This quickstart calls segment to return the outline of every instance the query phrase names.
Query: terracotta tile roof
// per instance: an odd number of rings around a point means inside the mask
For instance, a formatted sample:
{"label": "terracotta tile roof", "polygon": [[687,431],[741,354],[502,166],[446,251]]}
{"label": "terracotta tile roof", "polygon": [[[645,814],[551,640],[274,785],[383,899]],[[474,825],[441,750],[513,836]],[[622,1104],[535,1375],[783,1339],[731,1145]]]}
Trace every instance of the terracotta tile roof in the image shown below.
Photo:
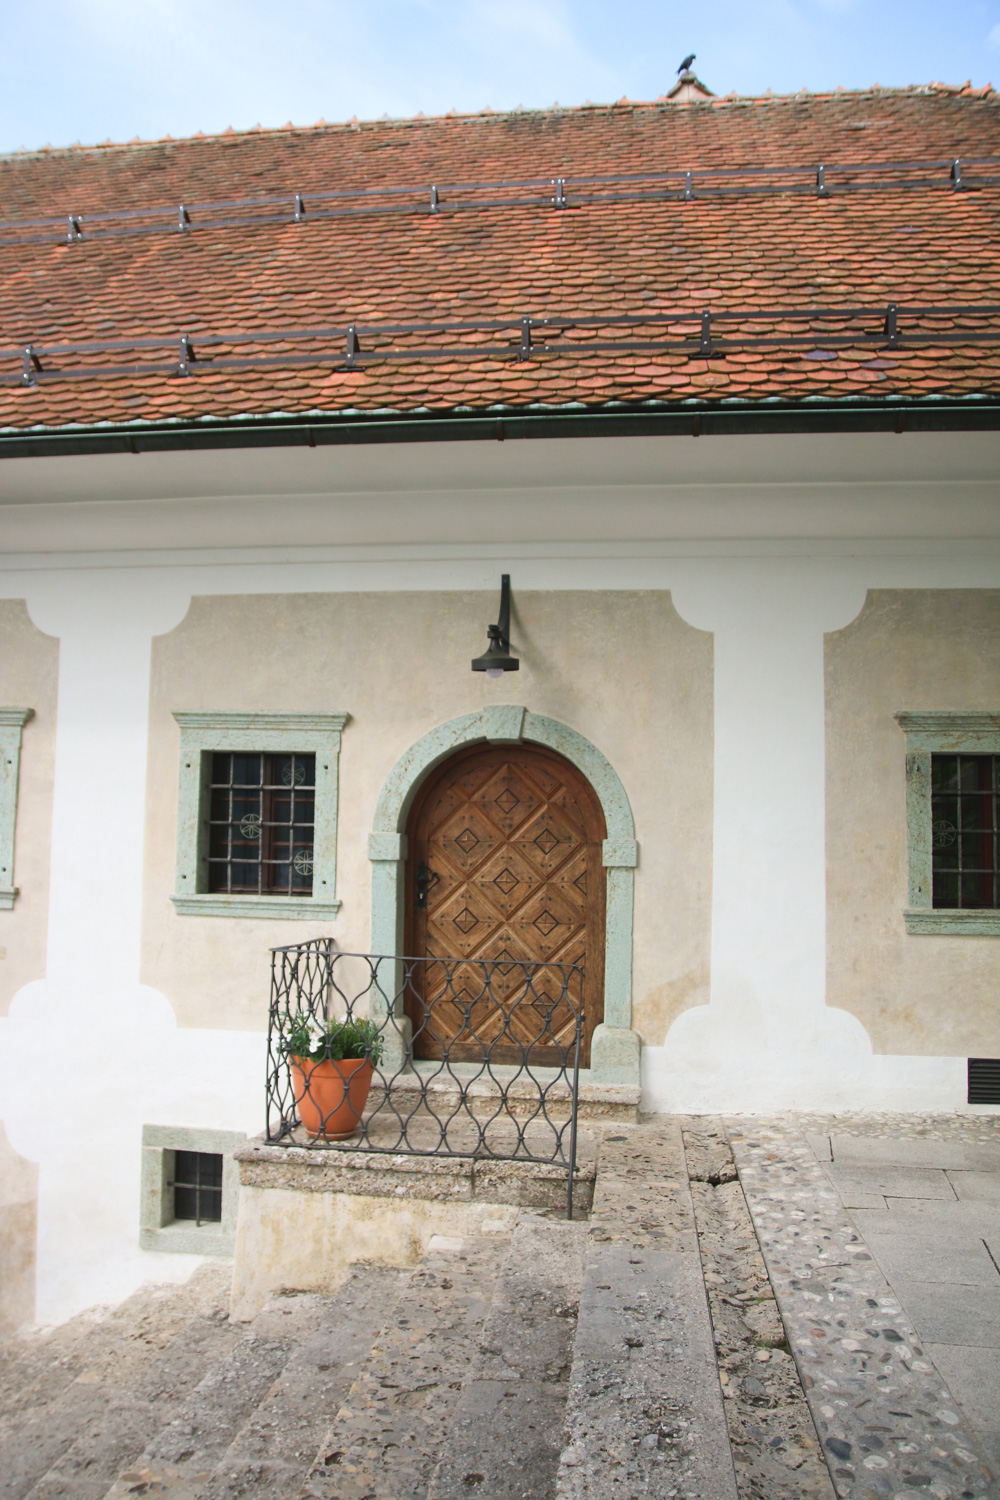
{"label": "terracotta tile roof", "polygon": [[[1000,98],[991,90],[922,89],[642,104],[326,126],[20,154],[0,160],[0,345],[6,348],[157,337],[162,348],[43,356],[43,371],[74,364],[94,371],[153,360],[163,371],[0,385],[0,428],[15,429],[278,414],[453,411],[695,401],[983,395],[1000,389],[1000,317],[967,314],[934,325],[993,328],[997,343],[844,347],[831,336],[846,327],[775,321],[712,332],[807,336],[804,347],[740,347],[701,356],[697,325],[569,330],[562,338],[614,346],[517,359],[521,317],[568,319],[734,310],[763,312],[901,304],[904,333],[908,307],[1000,306],[1000,185],[958,192],[948,188],[948,162],[1000,158]],[[672,172],[728,171],[726,194],[689,201],[636,198],[634,184],[617,200],[569,207],[504,205],[429,212],[428,185]],[[415,190],[402,211],[291,222],[290,204],[323,193],[388,187]],[[198,227],[229,209],[193,211],[190,232],[176,232],[177,206],[273,196],[288,206],[283,221]],[[511,325],[498,331],[363,336],[360,366],[344,368],[344,327],[500,319]],[[837,189],[837,163],[866,168],[898,162],[932,162],[904,192],[870,176],[864,191]],[[270,333],[323,326],[339,333],[310,342],[207,346],[207,335]],[[802,168],[806,192],[756,191],[755,169]],[[52,228],[4,228],[28,220],[65,221],[79,214],[84,238],[70,245]],[[121,224],[95,215],[157,209],[139,233],[98,235]],[[197,374],[187,379],[173,373],[181,333],[192,338]],[[365,352],[409,349],[434,352],[365,364]],[[813,185],[821,161],[832,175],[832,196],[817,198]],[[212,361],[261,358],[306,363],[212,367]],[[684,351],[626,347],[683,338],[694,342]],[[480,356],[476,346],[509,346],[509,358]],[[19,378],[21,363],[6,355],[0,375]]]}

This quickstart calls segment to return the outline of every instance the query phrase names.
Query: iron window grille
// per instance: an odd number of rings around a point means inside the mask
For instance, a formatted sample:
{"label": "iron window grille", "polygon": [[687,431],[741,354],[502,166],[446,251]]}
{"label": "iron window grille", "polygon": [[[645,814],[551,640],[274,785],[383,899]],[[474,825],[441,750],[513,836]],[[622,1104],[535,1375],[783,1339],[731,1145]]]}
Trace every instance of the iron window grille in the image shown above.
{"label": "iron window grille", "polygon": [[313,891],[316,754],[283,754],[216,752],[211,756],[208,874],[208,892],[311,896]]}
{"label": "iron window grille", "polygon": [[998,794],[1000,790],[1000,755],[968,755],[935,753],[932,757],[932,839],[933,907],[948,909],[997,909],[1000,905],[1000,865],[998,859]]}
{"label": "iron window grille", "polygon": [[173,1192],[174,1220],[194,1221],[198,1225],[205,1223],[220,1223],[222,1218],[223,1158],[220,1154],[180,1150],[174,1152],[174,1176],[171,1185]]}

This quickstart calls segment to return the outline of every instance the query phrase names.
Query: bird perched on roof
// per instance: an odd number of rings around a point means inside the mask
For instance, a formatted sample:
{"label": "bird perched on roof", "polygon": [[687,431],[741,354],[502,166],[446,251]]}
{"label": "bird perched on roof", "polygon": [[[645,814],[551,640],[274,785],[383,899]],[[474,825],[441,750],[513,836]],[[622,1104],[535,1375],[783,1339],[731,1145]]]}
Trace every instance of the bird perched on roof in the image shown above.
{"label": "bird perched on roof", "polygon": [[688,71],[696,57],[696,54],[690,54],[681,63],[677,70],[678,74]]}

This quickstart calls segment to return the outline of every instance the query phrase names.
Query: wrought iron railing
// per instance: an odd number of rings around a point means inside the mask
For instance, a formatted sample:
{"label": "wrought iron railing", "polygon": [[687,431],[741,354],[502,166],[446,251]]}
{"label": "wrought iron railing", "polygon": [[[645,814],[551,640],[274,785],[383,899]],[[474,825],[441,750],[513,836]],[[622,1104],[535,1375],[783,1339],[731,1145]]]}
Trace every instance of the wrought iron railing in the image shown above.
{"label": "wrought iron railing", "polygon": [[583,1028],[583,969],[579,965],[517,961],[505,953],[493,960],[343,953],[327,938],[274,949],[268,1036],[267,1144],[322,1149],[560,1164],[567,1172],[567,1214],[571,1217],[576,1159],[579,1074]]}

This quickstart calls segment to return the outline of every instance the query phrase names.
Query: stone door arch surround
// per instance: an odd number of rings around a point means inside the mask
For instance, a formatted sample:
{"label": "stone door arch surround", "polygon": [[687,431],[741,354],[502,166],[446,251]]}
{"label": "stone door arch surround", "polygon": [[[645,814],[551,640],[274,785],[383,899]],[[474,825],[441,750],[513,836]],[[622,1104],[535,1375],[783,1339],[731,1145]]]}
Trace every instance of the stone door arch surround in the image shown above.
{"label": "stone door arch surround", "polygon": [[493,705],[451,720],[429,731],[403,754],[389,774],[377,800],[368,850],[372,864],[371,949],[374,953],[397,954],[402,953],[404,870],[406,851],[405,823],[413,799],[426,774],[460,747],[479,743],[502,744],[536,743],[556,751],[577,767],[590,783],[603,809],[608,835],[602,848],[606,877],[605,975],[603,1017],[593,1034],[589,1075],[592,1082],[635,1086],[639,1084],[640,1039],[631,1028],[631,1004],[634,880],[637,852],[633,815],[623,785],[611,764],[593,744],[569,726],[516,705]]}

